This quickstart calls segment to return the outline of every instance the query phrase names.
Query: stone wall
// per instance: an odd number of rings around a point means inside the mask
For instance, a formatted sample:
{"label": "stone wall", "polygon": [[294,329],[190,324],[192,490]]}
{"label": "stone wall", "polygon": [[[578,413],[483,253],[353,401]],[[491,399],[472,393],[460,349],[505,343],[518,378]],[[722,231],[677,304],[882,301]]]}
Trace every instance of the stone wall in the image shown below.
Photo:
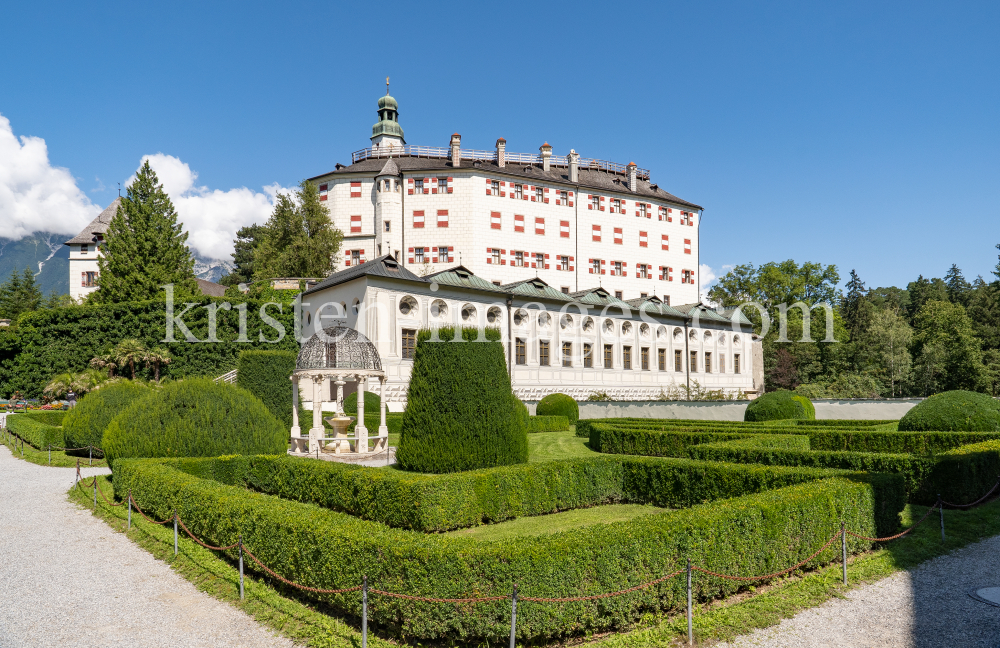
{"label": "stone wall", "polygon": [[[631,401],[627,402],[580,402],[580,418],[596,419],[603,418],[649,418],[742,421],[748,401],[689,402],[685,401]],[[890,400],[813,400],[816,409],[817,419],[843,419],[866,420],[899,419],[922,398]],[[527,403],[530,412],[534,414],[536,402]]]}

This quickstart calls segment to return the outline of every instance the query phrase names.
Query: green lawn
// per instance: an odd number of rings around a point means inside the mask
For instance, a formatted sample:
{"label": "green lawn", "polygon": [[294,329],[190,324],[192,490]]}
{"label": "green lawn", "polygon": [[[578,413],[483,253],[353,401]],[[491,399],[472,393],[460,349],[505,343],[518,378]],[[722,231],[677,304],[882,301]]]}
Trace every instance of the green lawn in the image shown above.
{"label": "green lawn", "polygon": [[563,459],[598,456],[599,454],[587,448],[588,439],[575,436],[575,431],[572,426],[570,430],[557,432],[535,433],[528,435],[529,447],[529,462],[542,462]]}
{"label": "green lawn", "polygon": [[595,507],[570,510],[546,515],[519,518],[501,523],[481,526],[449,532],[444,535],[468,537],[483,541],[493,541],[516,537],[553,534],[595,524],[627,521],[640,516],[661,513],[669,510],[649,505],[637,504],[613,504]]}

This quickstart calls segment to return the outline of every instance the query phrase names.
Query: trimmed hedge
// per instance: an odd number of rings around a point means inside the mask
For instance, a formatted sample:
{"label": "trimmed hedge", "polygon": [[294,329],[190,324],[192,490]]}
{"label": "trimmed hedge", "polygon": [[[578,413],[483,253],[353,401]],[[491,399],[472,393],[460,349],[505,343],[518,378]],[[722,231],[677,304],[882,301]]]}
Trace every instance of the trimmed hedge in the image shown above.
{"label": "trimmed hedge", "polygon": [[527,433],[533,433],[546,432],[565,431],[569,429],[570,423],[566,416],[529,416],[527,424]]}
{"label": "trimmed hedge", "polygon": [[840,431],[825,430],[809,432],[810,445],[813,450],[851,450],[865,452],[909,453],[923,455],[941,453],[966,445],[1000,438],[1000,433],[921,432],[893,432],[873,430],[867,431]]}
{"label": "trimmed hedge", "polygon": [[141,399],[150,394],[152,390],[142,383],[123,380],[117,380],[92,391],[82,398],[73,409],[68,412],[63,420],[66,448],[83,448],[89,446],[102,448],[104,431],[113,419],[135,401]]}
{"label": "trimmed hedge", "polygon": [[899,431],[953,431],[976,432],[1000,432],[1000,402],[988,395],[969,391],[955,390],[933,395],[918,404],[907,412],[899,422]]}
{"label": "trimmed hedge", "polygon": [[[375,392],[365,390],[365,404],[366,426],[369,413],[380,413],[381,399]],[[344,410],[347,415],[357,415],[357,392],[353,392],[344,398]]]}
{"label": "trimmed hedge", "polygon": [[102,447],[109,464],[114,468],[114,462],[122,458],[149,457],[216,456],[226,454],[284,453],[288,445],[288,432],[259,399],[244,389],[225,383],[217,383],[210,379],[189,379],[167,385],[128,406],[110,423],[104,433]]}
{"label": "trimmed hedge", "polygon": [[504,346],[497,341],[474,342],[480,332],[476,329],[461,329],[461,340],[455,340],[456,330],[452,328],[437,329],[440,341],[431,340],[431,331],[423,330],[418,335],[399,447],[396,456],[401,468],[419,472],[442,473],[527,462],[528,456],[526,427],[507,372]]}
{"label": "trimmed hedge", "polygon": [[7,414],[7,426],[11,431],[30,445],[40,450],[46,450],[50,445],[60,448],[65,446],[64,432],[62,427],[47,424],[34,417],[24,414]]}
{"label": "trimmed hedge", "polygon": [[923,502],[933,502],[938,492],[945,501],[957,504],[967,504],[980,499],[1000,478],[1000,441],[992,440],[960,447],[938,456],[931,478],[927,480],[917,496]]}
{"label": "trimmed hedge", "polygon": [[[661,504],[687,505],[736,492],[759,492],[614,524],[600,524],[570,532],[490,542],[400,530],[328,510],[198,478],[156,461],[119,460],[114,476],[115,493],[121,498],[128,490],[149,515],[166,520],[175,509],[194,534],[213,544],[232,544],[241,532],[246,545],[262,562],[286,578],[314,587],[334,588],[355,586],[367,574],[371,586],[407,594],[448,598],[475,596],[507,596],[514,582],[522,595],[563,597],[599,594],[646,582],[683,566],[685,558],[714,571],[751,575],[779,570],[807,557],[837,532],[842,518],[852,530],[869,536],[895,530],[904,501],[902,480],[897,475],[852,475],[823,471],[715,464],[685,460],[622,459],[620,465],[637,469],[625,473],[625,491],[638,501],[643,495]],[[626,627],[645,614],[681,609],[685,596],[683,579],[677,578],[620,597],[549,605],[524,605],[518,614],[517,635],[522,641],[549,639]],[[480,642],[504,635],[510,630],[509,601],[467,607],[376,597],[369,601],[369,620],[395,636],[411,640]],[[745,584],[699,575],[694,596],[702,600],[735,593]],[[355,595],[301,594],[343,614],[357,617],[361,600]],[[840,549],[834,544],[809,564],[814,566],[838,559]],[[852,537],[848,545],[853,554],[871,546]],[[352,560],[343,559],[349,546]]]}
{"label": "trimmed hedge", "polygon": [[247,350],[240,353],[237,362],[237,374],[236,385],[248,391],[259,399],[281,423],[290,428],[292,421],[292,404],[293,388],[290,378],[295,369],[297,356],[296,352],[277,350]]}
{"label": "trimmed hedge", "polygon": [[815,410],[811,402],[806,398],[793,392],[784,390],[780,390],[773,392],[765,393],[749,403],[744,414],[744,420],[748,422],[754,422],[790,419],[815,419]]}
{"label": "trimmed hedge", "polygon": [[[386,425],[390,434],[398,434],[401,432],[404,413],[398,413],[386,412]],[[378,411],[374,414],[369,414],[366,408],[365,421],[365,425],[369,431],[369,435],[375,435],[381,423],[381,417]],[[357,422],[355,419],[348,425],[348,433],[352,435]],[[328,413],[324,413],[324,419],[326,418]],[[309,420],[311,426],[311,414]]]}
{"label": "trimmed hedge", "polygon": [[45,424],[53,426],[61,426],[68,410],[52,411],[36,411],[28,411],[22,415]]}
{"label": "trimmed hedge", "polygon": [[579,418],[579,405],[572,397],[559,393],[544,396],[539,402],[536,407],[536,416],[565,416],[568,420],[570,425],[575,424]]}
{"label": "trimmed hedge", "polygon": [[819,427],[864,427],[889,426],[898,424],[898,420],[893,419],[889,420],[847,419],[824,419],[820,420],[795,420],[794,424],[798,426]]}
{"label": "trimmed hedge", "polygon": [[688,457],[687,448],[698,444],[739,439],[750,436],[746,433],[704,432],[664,432],[656,430],[634,429],[623,429],[598,423],[594,423],[588,426],[590,433],[590,448],[601,453],[665,457]]}

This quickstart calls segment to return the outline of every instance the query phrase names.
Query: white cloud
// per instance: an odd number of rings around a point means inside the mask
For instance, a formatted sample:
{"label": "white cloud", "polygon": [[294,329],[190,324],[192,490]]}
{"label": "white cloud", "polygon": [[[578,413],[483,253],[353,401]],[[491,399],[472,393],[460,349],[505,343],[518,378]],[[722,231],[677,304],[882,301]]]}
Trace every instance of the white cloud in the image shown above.
{"label": "white cloud", "polygon": [[701,299],[707,304],[714,306],[715,304],[708,299],[708,292],[717,278],[715,271],[708,264],[702,264],[699,266],[700,288]]}
{"label": "white cloud", "polygon": [[277,193],[291,191],[276,184],[263,187],[263,193],[253,191],[245,187],[226,190],[213,190],[196,184],[198,174],[179,158],[161,153],[143,156],[140,165],[148,160],[175,206],[179,220],[190,234],[187,243],[197,254],[214,259],[229,260],[236,234],[241,227],[255,223],[263,224],[272,213]]}
{"label": "white cloud", "polygon": [[15,137],[9,120],[0,114],[0,238],[19,239],[34,232],[51,232],[75,236],[101,211],[77,185],[76,181],[68,169],[52,166],[48,158],[46,144],[43,138],[27,136]]}

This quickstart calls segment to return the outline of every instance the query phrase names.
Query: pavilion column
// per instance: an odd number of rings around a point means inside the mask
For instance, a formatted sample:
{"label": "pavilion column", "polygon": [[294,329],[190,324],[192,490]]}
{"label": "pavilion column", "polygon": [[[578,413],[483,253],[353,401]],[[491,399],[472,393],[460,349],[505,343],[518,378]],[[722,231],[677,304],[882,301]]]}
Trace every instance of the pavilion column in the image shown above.
{"label": "pavilion column", "polygon": [[367,375],[358,375],[357,406],[358,418],[355,430],[356,434],[355,451],[359,453],[368,453],[368,431],[364,424],[365,420],[364,413],[364,404],[365,388],[367,381]]}
{"label": "pavilion column", "polygon": [[322,374],[316,374],[311,377],[313,381],[313,424],[310,430],[309,451],[311,453],[321,449],[324,433],[322,422],[322,387],[324,386],[325,378]]}
{"label": "pavilion column", "polygon": [[[345,417],[343,406],[343,390],[345,383],[344,376],[337,374],[335,384],[337,388],[336,401],[334,406],[336,418],[341,419]],[[347,442],[348,446],[347,450],[343,449],[341,438],[346,439],[346,424],[344,427],[335,429],[335,437],[338,439],[335,442],[335,453],[340,454],[349,451],[349,441]]]}
{"label": "pavilion column", "polygon": [[378,431],[379,438],[377,448],[380,451],[388,448],[388,431],[386,421],[386,383],[387,381],[385,376],[380,376],[380,425]]}
{"label": "pavilion column", "polygon": [[291,429],[292,445],[292,450],[299,452],[305,450],[301,446],[301,429],[299,424],[298,415],[299,388],[298,383],[298,376],[294,374],[290,377],[293,389],[292,400],[292,425]]}

